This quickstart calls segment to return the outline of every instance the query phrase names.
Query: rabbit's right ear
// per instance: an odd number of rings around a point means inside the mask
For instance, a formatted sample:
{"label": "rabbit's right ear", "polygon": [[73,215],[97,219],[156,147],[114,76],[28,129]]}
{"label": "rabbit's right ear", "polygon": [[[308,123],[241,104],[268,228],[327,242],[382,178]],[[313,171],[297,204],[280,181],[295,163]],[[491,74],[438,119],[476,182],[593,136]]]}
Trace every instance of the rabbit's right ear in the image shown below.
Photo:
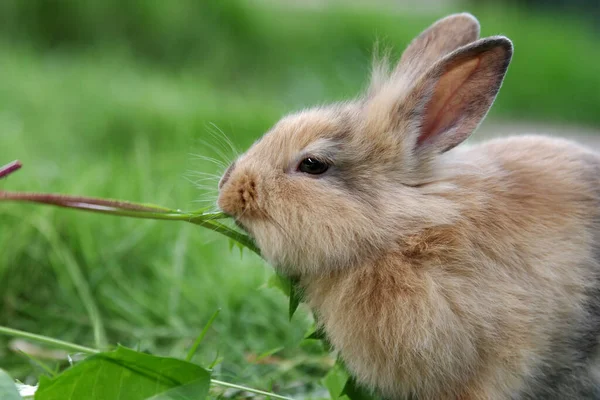
{"label": "rabbit's right ear", "polygon": [[476,18],[468,13],[461,13],[448,16],[439,20],[432,25],[411,42],[404,52],[398,64],[393,73],[392,78],[401,78],[410,81],[418,79],[420,75],[426,71],[437,61],[453,51],[463,46],[475,41],[479,38],[480,26]]}
{"label": "rabbit's right ear", "polygon": [[497,36],[480,40],[459,49],[434,64],[417,82],[402,102],[398,120],[408,124],[410,128],[404,131],[404,142],[411,145],[413,151],[423,157],[444,152],[461,143],[475,130],[493,103],[502,83],[511,59],[513,50],[511,41],[505,37]]}

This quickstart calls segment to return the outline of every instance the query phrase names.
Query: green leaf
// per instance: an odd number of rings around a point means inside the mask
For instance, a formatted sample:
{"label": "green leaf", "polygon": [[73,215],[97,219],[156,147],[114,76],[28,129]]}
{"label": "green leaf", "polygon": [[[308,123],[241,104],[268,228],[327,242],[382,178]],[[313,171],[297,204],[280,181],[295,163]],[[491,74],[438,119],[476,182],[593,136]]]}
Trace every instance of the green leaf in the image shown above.
{"label": "green leaf", "polygon": [[332,352],[333,348],[323,329],[319,328],[318,328],[304,338],[304,340],[317,340],[321,341],[324,351],[328,352]]}
{"label": "green leaf", "polygon": [[4,370],[0,369],[0,399],[5,400],[20,400],[22,399],[13,380]]}
{"label": "green leaf", "polygon": [[39,388],[35,396],[35,400],[77,400],[81,399],[92,400],[122,399],[133,400],[143,400],[171,389],[189,384],[196,381],[202,381],[210,385],[210,375],[208,371],[197,365],[184,361],[171,358],[158,357],[134,351],[120,346],[114,351],[96,354],[68,369],[57,377],[52,379],[41,376]]}
{"label": "green leaf", "polygon": [[274,287],[280,289],[285,295],[289,296],[289,316],[290,320],[291,320],[301,301],[301,297],[298,285],[298,281],[295,279],[289,278],[276,272],[269,279],[267,283],[267,287]]}
{"label": "green leaf", "polygon": [[283,348],[285,347],[277,347],[264,352],[258,356],[257,357],[254,361],[255,362],[257,362],[277,353],[285,349]]}
{"label": "green leaf", "polygon": [[240,242],[236,242],[236,246],[238,247],[240,254],[240,259],[243,259],[243,253],[245,246],[244,244]]}
{"label": "green leaf", "polygon": [[272,288],[276,288],[282,291],[286,296],[290,296],[290,292],[291,282],[288,278],[276,272],[269,278],[267,283],[267,287]]}
{"label": "green leaf", "polygon": [[326,336],[323,330],[321,329],[317,329],[303,339],[308,340],[327,340]]}
{"label": "green leaf", "polygon": [[343,367],[337,362],[333,367],[322,380],[322,384],[326,387],[329,392],[330,396],[332,400],[348,400],[348,398],[342,394],[346,383],[349,378],[347,373]]}
{"label": "green leaf", "polygon": [[351,400],[379,400],[379,398],[374,395],[369,391],[362,387],[358,385],[354,378],[350,377],[346,382],[346,383],[341,394],[347,396]]}
{"label": "green leaf", "polygon": [[289,306],[289,319],[291,320],[299,305],[301,300],[301,297],[298,285],[299,284],[295,281],[291,280],[290,283]]}
{"label": "green leaf", "polygon": [[174,388],[153,396],[145,400],[204,400],[208,394],[210,383],[210,379],[199,379],[197,380]]}

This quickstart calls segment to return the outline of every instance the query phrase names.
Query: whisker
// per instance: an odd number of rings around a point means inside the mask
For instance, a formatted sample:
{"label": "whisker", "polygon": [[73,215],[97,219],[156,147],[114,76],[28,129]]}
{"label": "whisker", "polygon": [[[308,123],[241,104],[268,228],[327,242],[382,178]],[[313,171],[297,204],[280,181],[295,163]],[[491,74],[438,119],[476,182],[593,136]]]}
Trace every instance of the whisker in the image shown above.
{"label": "whisker", "polygon": [[[223,139],[219,133],[220,132],[213,127],[215,126],[210,124],[205,124],[206,131],[212,140],[211,140],[209,144],[212,144],[213,148],[217,147],[221,152],[226,153],[230,151],[224,143],[223,145]],[[209,143],[206,140],[200,139],[201,142]]]}
{"label": "whisker", "polygon": [[231,159],[231,157],[227,156],[222,150],[209,143],[205,140],[203,139],[198,140],[205,146],[209,148],[213,152],[220,157],[223,163],[226,164],[230,163]]}
{"label": "whisker", "polygon": [[265,211],[263,210],[259,210],[263,216],[277,228],[280,232],[286,239],[288,242],[293,243],[293,240],[290,234],[286,231],[282,225],[269,214]]}
{"label": "whisker", "polygon": [[[228,160],[236,157],[231,154],[231,150],[227,148],[227,144],[223,144],[223,141],[219,135],[211,129],[207,129],[207,133],[209,134],[211,138],[215,143],[216,144],[212,145],[213,151],[218,151],[219,156],[224,159]],[[201,140],[206,146],[208,142],[204,140]]]}
{"label": "whisker", "polygon": [[218,160],[214,158],[198,154],[191,154],[191,156],[195,158],[200,160],[209,162],[214,164],[218,166],[223,169],[227,169],[227,165],[224,161]]}
{"label": "whisker", "polygon": [[192,203],[197,204],[203,204],[210,203],[215,205],[214,209],[212,210],[217,211],[219,211],[219,209],[216,205],[216,199],[195,199],[197,200],[192,200]]}
{"label": "whisker", "polygon": [[198,196],[199,197],[193,200],[192,201],[196,203],[213,203],[216,208],[217,197],[207,193],[202,193],[202,195]]}
{"label": "whisker", "polygon": [[194,175],[188,175],[186,178],[186,179],[195,181],[198,180],[207,181],[220,182],[218,181],[222,178],[219,176],[214,176]]}
{"label": "whisker", "polygon": [[[221,138],[224,140],[225,144],[227,144],[235,159],[239,156],[239,152],[231,140],[225,133],[223,130],[218,127],[215,123],[209,122],[209,124],[215,129],[210,133],[216,136]],[[219,133],[221,135],[216,135]]]}
{"label": "whisker", "polygon": [[218,197],[218,191],[214,190],[213,189],[212,187],[196,185],[196,188],[202,191],[204,195],[205,194],[208,194]]}
{"label": "whisker", "polygon": [[199,184],[197,185],[193,185],[197,188],[202,190],[206,193],[210,193],[216,196],[219,192],[218,191],[214,186],[210,186]]}
{"label": "whisker", "polygon": [[248,210],[248,208],[245,208],[240,215],[236,217],[236,221],[242,218],[244,215]]}
{"label": "whisker", "polygon": [[221,176],[219,175],[214,174],[197,172],[197,173],[190,172],[186,174],[188,178],[210,179],[212,179],[216,182],[218,182],[221,178]]}
{"label": "whisker", "polygon": [[198,184],[194,184],[194,187],[203,191],[206,193],[209,193],[214,195],[217,196],[219,192],[214,186],[208,185]]}
{"label": "whisker", "polygon": [[205,178],[193,179],[189,178],[188,181],[194,184],[198,184],[203,182],[207,182],[212,183],[216,185],[218,182],[219,181],[211,177],[203,177]]}
{"label": "whisker", "polygon": [[205,185],[210,185],[211,188],[218,189],[218,180],[215,179],[211,177],[209,178],[203,177],[205,178],[197,178],[199,179],[184,176],[183,179],[184,179],[189,183],[196,186]]}

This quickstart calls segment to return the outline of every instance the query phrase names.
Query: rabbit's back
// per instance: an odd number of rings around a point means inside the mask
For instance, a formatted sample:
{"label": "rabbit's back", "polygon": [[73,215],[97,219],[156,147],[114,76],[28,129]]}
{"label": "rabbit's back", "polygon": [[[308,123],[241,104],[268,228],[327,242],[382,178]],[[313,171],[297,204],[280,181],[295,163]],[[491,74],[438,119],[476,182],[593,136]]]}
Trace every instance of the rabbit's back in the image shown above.
{"label": "rabbit's back", "polygon": [[505,224],[525,233],[517,247],[525,251],[519,257],[529,254],[529,265],[535,266],[537,257],[538,272],[530,276],[534,290],[541,289],[536,304],[531,308],[541,315],[547,314],[542,320],[547,326],[542,329],[548,340],[547,347],[537,355],[536,367],[526,379],[521,392],[515,397],[521,399],[600,399],[600,381],[598,376],[600,323],[600,157],[597,153],[566,140],[536,136],[523,136],[490,141],[469,150],[487,158],[498,167],[497,176],[491,176],[484,184],[494,197],[493,208],[500,211],[497,217],[506,219]]}

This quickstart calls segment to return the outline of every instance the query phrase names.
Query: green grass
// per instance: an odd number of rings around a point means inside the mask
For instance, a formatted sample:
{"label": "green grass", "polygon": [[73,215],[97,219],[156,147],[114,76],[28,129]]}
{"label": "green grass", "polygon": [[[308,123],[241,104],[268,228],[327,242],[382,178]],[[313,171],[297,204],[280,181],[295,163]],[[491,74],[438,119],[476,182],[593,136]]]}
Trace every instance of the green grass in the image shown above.
{"label": "green grass", "polygon": [[[3,10],[0,68],[0,164],[20,157],[25,169],[0,182],[0,189],[50,191],[150,202],[176,208],[193,209],[213,202],[215,192],[198,188],[192,181],[203,178],[194,172],[218,173],[223,169],[194,155],[221,158],[210,145],[233,157],[213,123],[243,151],[285,112],[313,104],[352,96],[365,86],[373,40],[380,39],[400,50],[415,34],[442,14],[412,16],[348,9],[286,11],[269,7],[252,8],[229,2],[220,8],[201,3],[187,11],[155,1],[126,6],[119,15],[117,2],[108,2],[102,13],[78,2],[41,2],[47,9],[27,9],[7,0]],[[188,224],[117,218],[30,205],[2,204],[0,211],[0,324],[91,346],[118,343],[182,358],[214,311],[222,309],[196,356],[206,364],[222,356],[215,378],[295,395],[315,389],[330,361],[317,345],[300,342],[312,322],[304,308],[289,323],[286,297],[265,285],[272,271],[256,255],[229,249],[227,239]],[[600,47],[591,26],[570,17],[488,8],[474,11],[483,23],[483,34],[506,34],[515,41],[515,58],[491,118],[521,118],[600,125]],[[6,338],[0,338],[0,367],[29,382],[42,371],[8,349]],[[248,358],[280,347],[284,348],[265,363],[251,363]],[[50,10],[62,13],[65,24],[44,16]],[[105,25],[118,14],[117,27]],[[216,178],[202,183],[216,186]]]}
{"label": "green grass", "polygon": [[[99,315],[101,336],[109,343],[119,343],[168,355],[184,355],[208,318],[218,308],[222,309],[197,356],[207,365],[217,357],[224,357],[216,377],[268,389],[271,381],[282,383],[316,381],[324,372],[324,359],[318,348],[298,349],[298,344],[311,325],[306,312],[300,312],[291,324],[287,317],[287,299],[275,289],[264,287],[272,271],[256,256],[246,251],[243,257],[219,235],[181,223],[116,218],[29,205],[3,204],[0,213],[2,223],[0,263],[0,324],[94,346],[94,319]],[[214,195],[195,188],[194,171],[217,172],[218,167],[196,158],[193,152],[219,158],[198,140],[202,139],[219,148],[225,144],[211,136],[211,111],[226,108],[237,114],[237,124],[269,107],[260,102],[245,109],[243,99],[221,99],[215,89],[185,77],[174,77],[122,60],[97,61],[90,57],[38,56],[27,50],[6,47],[2,50],[12,56],[3,60],[2,70],[15,79],[1,81],[0,147],[4,157],[19,157],[26,167],[0,184],[1,188],[84,194],[157,203],[190,210],[207,204],[203,200],[214,200]],[[10,354],[3,344],[2,365],[22,380],[33,372],[27,359]],[[246,361],[251,354],[258,355],[283,346],[284,365],[256,365]]]}

